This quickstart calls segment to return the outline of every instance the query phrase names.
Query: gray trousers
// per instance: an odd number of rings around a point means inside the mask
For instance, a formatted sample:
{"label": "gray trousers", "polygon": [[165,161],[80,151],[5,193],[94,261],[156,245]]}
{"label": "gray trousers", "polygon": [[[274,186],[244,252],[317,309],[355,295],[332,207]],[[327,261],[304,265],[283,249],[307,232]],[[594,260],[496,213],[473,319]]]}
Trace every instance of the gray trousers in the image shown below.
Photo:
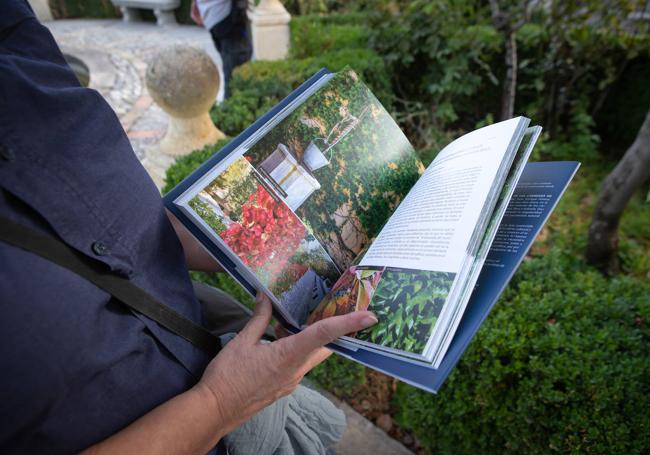
{"label": "gray trousers", "polygon": [[[201,304],[204,327],[217,336],[224,335],[230,333],[237,333],[243,329],[251,317],[252,311],[228,294],[218,289],[199,282],[194,281],[193,284],[195,294]],[[266,337],[275,338],[274,329],[269,326],[266,331]]]}
{"label": "gray trousers", "polygon": [[[334,446],[346,429],[345,414],[319,393],[301,385],[291,395],[284,397],[268,406],[222,439],[220,446],[221,450],[230,455],[322,455],[335,453]],[[250,319],[252,312],[231,296],[220,290],[194,281],[195,293],[202,306],[204,326],[218,337],[240,331]],[[269,326],[265,334],[274,339],[273,329]]]}

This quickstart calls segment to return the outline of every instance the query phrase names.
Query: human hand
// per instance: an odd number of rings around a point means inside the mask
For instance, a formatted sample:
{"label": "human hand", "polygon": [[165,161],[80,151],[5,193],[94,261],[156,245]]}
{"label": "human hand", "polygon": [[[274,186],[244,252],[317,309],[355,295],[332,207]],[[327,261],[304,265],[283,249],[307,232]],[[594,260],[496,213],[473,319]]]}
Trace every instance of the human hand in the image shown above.
{"label": "human hand", "polygon": [[191,4],[191,9],[190,14],[191,18],[197,25],[202,26],[203,26],[203,22],[195,0],[193,0]]}
{"label": "human hand", "polygon": [[341,336],[361,330],[375,324],[378,320],[370,311],[361,311],[328,318],[314,323],[301,332],[270,343],[261,343],[260,339],[271,319],[271,303],[266,296],[259,294],[257,300],[257,305],[252,318],[243,330],[223,348],[207,367],[202,378],[195,387],[203,393],[221,416],[220,420],[226,427],[219,430],[226,434],[247,420],[259,411],[278,399],[291,393],[298,385],[305,374],[328,357],[332,352],[323,346]]}

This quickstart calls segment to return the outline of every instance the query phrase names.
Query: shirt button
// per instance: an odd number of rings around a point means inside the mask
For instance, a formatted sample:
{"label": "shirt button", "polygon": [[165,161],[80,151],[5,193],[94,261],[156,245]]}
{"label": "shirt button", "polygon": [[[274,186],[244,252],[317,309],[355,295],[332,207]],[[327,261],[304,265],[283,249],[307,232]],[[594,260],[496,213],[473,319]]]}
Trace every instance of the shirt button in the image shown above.
{"label": "shirt button", "polygon": [[7,161],[13,161],[15,157],[13,150],[6,145],[1,143],[0,144],[0,158],[1,158]]}
{"label": "shirt button", "polygon": [[108,248],[104,243],[100,241],[97,241],[92,244],[92,249],[95,254],[101,256],[108,254]]}

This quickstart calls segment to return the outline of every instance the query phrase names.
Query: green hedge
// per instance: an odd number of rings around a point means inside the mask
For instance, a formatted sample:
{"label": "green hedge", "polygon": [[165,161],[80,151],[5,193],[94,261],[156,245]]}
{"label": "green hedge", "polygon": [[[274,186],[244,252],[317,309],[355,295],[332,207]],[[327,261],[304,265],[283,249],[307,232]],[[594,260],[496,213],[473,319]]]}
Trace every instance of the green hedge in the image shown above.
{"label": "green hedge", "polygon": [[231,98],[211,109],[211,116],[216,125],[228,135],[235,136],[257,119],[320,69],[325,67],[331,71],[339,71],[348,65],[355,70],[387,109],[391,109],[393,98],[389,73],[383,60],[373,51],[367,48],[369,33],[364,25],[368,14],[356,13],[346,13],[327,16],[310,15],[294,17],[291,22],[291,58],[278,61],[256,61],[245,64],[235,70],[231,82]]}
{"label": "green hedge", "polygon": [[[110,0],[50,0],[49,2],[52,13],[55,19],[78,18],[112,19],[120,17],[119,9],[114,6]],[[194,24],[190,16],[191,0],[181,0],[181,4],[175,11],[177,21],[182,24]],[[141,10],[142,16],[145,21],[154,22],[155,17],[152,10]]]}
{"label": "green hedge", "polygon": [[366,16],[358,13],[326,16],[309,15],[293,17],[290,24],[291,28],[291,37],[290,54],[292,58],[309,58],[325,52],[354,48],[367,48],[370,34],[367,27],[362,26]]}
{"label": "green hedge", "polygon": [[650,445],[650,330],[650,283],[625,276],[608,280],[596,272],[584,269],[572,260],[563,259],[556,251],[549,255],[526,262],[438,395],[432,395],[404,385],[399,386],[396,403],[400,410],[398,420],[401,425],[414,431],[421,442],[431,453],[643,453]]}
{"label": "green hedge", "polygon": [[354,69],[384,105],[390,108],[392,98],[388,76],[384,63],[375,53],[367,49],[344,49],[314,57],[302,59],[289,59],[277,61],[260,61],[250,62],[235,69],[231,83],[231,97],[213,108],[211,112],[211,116],[215,124],[228,135],[235,136],[320,69],[324,67],[332,71],[338,71],[348,66]]}
{"label": "green hedge", "polygon": [[120,17],[119,10],[108,0],[50,0],[49,4],[54,18],[56,19],[75,18],[96,18],[100,19],[115,18]]}

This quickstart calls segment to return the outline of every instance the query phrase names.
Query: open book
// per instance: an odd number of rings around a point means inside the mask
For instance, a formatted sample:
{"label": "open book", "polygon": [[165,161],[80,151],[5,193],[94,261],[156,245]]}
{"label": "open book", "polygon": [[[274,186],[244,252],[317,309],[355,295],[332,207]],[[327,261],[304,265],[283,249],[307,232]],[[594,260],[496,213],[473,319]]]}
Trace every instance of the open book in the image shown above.
{"label": "open book", "polygon": [[[488,126],[462,136],[446,146],[426,169],[393,119],[353,71],[348,69],[335,73],[321,70],[165,196],[165,203],[227,271],[252,294],[261,290],[272,300],[278,319],[294,332],[322,318],[368,308],[377,315],[379,324],[340,339],[331,347],[342,354],[428,390],[436,391],[506,284],[579,165],[575,163],[549,163],[526,165],[541,129],[522,116]],[[502,272],[488,281],[484,278],[490,266]],[[478,315],[470,327],[465,327],[470,309]],[[475,303],[485,287],[493,292]],[[514,256],[507,260],[491,258],[499,253]],[[463,348],[449,357],[455,345]]]}

